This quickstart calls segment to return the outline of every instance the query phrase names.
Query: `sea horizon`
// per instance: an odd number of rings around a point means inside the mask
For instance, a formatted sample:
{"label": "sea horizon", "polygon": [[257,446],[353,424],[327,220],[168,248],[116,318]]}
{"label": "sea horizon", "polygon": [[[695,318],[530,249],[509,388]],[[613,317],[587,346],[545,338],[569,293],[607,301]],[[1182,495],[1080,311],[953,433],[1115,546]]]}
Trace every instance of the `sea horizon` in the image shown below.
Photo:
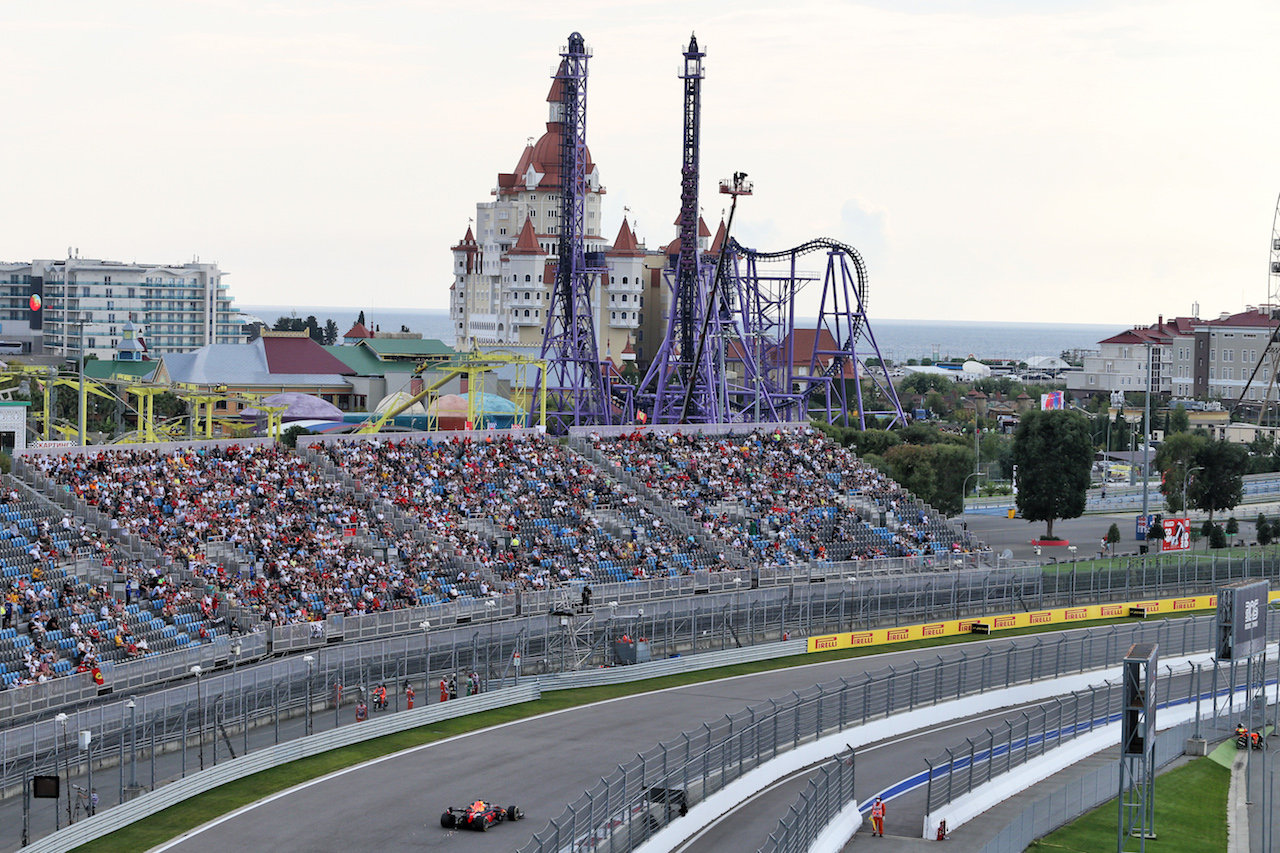
{"label": "sea horizon", "polygon": [[[1018,321],[918,320],[898,318],[871,319],[868,324],[875,342],[883,357],[899,362],[921,358],[942,359],[971,356],[988,359],[1056,356],[1065,351],[1097,349],[1099,341],[1131,328],[1131,324],[1091,324]],[[381,331],[399,331],[402,326],[426,338],[437,339],[452,346],[456,338],[446,309],[384,308],[363,308],[343,306],[321,306],[237,305],[238,310],[272,324],[279,318],[315,316],[322,325],[331,318],[339,328],[340,335],[349,330],[363,310],[368,329]],[[812,324],[815,318],[801,318]]]}

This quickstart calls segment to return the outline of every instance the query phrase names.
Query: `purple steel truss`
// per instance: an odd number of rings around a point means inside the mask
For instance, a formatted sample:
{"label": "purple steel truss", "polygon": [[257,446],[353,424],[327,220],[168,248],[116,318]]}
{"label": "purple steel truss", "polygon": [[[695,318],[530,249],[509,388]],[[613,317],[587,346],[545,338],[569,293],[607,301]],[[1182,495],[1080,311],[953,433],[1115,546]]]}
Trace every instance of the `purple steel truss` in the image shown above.
{"label": "purple steel truss", "polygon": [[608,383],[599,359],[591,294],[598,276],[605,271],[603,255],[586,254],[585,245],[587,63],[590,56],[581,33],[570,34],[556,77],[563,86],[563,113],[561,143],[561,193],[559,263],[549,308],[541,355],[549,363],[543,379],[548,393],[548,419],[559,433],[569,426],[608,425],[614,421]]}
{"label": "purple steel truss", "polygon": [[699,220],[698,204],[700,132],[700,92],[705,52],[700,50],[695,37],[691,36],[680,77],[684,82],[684,113],[681,181],[680,246],[673,273],[667,273],[672,295],[666,335],[637,393],[637,405],[650,411],[652,423],[725,422],[728,404],[723,368],[724,330],[725,312],[709,308],[716,267],[705,262],[698,248]]}
{"label": "purple steel truss", "polygon": [[[736,293],[740,304],[741,343],[737,350],[742,362],[743,387],[736,397],[752,401],[753,419],[804,420],[814,416],[847,426],[855,419],[859,428],[867,428],[867,416],[888,417],[887,427],[904,424],[906,419],[867,317],[867,273],[862,258],[855,248],[829,239],[815,239],[793,249],[769,253],[746,249],[732,240],[726,250],[732,252]],[[813,252],[827,253],[817,325],[802,330],[796,327],[795,296],[815,278],[797,271],[797,258]],[[876,358],[877,366],[866,366],[859,361],[859,356]],[[871,401],[864,396],[864,379],[873,396]]]}

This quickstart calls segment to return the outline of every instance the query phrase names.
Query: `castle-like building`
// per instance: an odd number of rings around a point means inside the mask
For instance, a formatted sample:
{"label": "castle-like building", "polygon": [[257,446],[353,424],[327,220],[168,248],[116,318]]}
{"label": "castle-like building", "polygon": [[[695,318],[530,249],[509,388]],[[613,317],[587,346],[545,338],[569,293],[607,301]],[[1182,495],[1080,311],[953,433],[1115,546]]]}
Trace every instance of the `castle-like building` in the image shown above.
{"label": "castle-like building", "polygon": [[[499,174],[490,201],[477,203],[474,224],[452,250],[453,262],[450,310],[458,350],[504,348],[537,352],[542,344],[558,260],[562,181],[560,161],[564,108],[561,80],[555,80],[548,95],[549,115],[545,133],[535,142],[529,140],[513,172]],[[601,183],[599,169],[588,151],[586,168],[585,233],[586,253],[603,253],[609,273],[598,278],[592,294],[599,354],[619,368],[656,353],[665,328],[668,293],[661,279],[669,250],[678,252],[678,242],[664,249],[647,250],[625,217],[610,244],[602,230],[601,199],[606,191]]]}

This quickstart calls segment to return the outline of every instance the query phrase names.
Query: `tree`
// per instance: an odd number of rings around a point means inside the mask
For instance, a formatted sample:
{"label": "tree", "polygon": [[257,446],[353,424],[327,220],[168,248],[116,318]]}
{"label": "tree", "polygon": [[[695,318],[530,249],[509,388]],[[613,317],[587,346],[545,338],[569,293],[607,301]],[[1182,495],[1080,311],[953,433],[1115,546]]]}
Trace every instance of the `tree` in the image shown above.
{"label": "tree", "polygon": [[1193,481],[1194,490],[1188,493],[1188,500],[1197,508],[1208,513],[1211,522],[1215,511],[1233,509],[1243,500],[1243,477],[1249,466],[1248,453],[1244,446],[1226,441],[1209,441],[1202,446],[1195,459],[1197,465],[1203,469]]}
{"label": "tree", "polygon": [[364,326],[366,322],[365,317],[363,310],[361,310],[358,315],[357,321],[356,321],[359,325]]}
{"label": "tree", "polygon": [[1162,473],[1161,491],[1164,495],[1170,512],[1176,513],[1184,511],[1183,496],[1185,483],[1188,503],[1194,503],[1192,486],[1197,485],[1195,476],[1187,482],[1188,472],[1199,465],[1197,458],[1207,439],[1187,432],[1182,432],[1166,438],[1155,455],[1154,467]]}
{"label": "tree", "polygon": [[1156,544],[1154,546],[1157,553],[1160,549],[1160,543],[1165,539],[1165,534],[1162,515],[1156,514],[1151,523],[1146,534],[1148,541]]}
{"label": "tree", "polygon": [[299,436],[311,435],[315,434],[301,426],[294,425],[285,430],[282,436],[282,441],[284,445],[295,450]]}
{"label": "tree", "polygon": [[1080,413],[1067,410],[1030,411],[1023,415],[1014,437],[1013,459],[1017,472],[1017,506],[1023,517],[1033,521],[1046,521],[1046,538],[1053,538],[1053,523],[1056,518],[1076,518],[1083,514],[1090,480],[1093,452],[1088,419]]}
{"label": "tree", "polygon": [[1107,450],[1128,451],[1130,447],[1131,430],[1128,422],[1125,418],[1122,410],[1118,410],[1110,429],[1109,446]]}
{"label": "tree", "polygon": [[1166,438],[1171,435],[1189,431],[1190,421],[1186,408],[1183,404],[1179,404],[1169,412]]}
{"label": "tree", "polygon": [[1121,536],[1119,528],[1116,523],[1112,523],[1108,530],[1104,541],[1111,547],[1111,551],[1114,556],[1115,546],[1120,540]]}
{"label": "tree", "polygon": [[329,319],[325,322],[324,333],[324,338],[323,343],[327,346],[332,346],[338,344],[339,330],[335,320]]}
{"label": "tree", "polygon": [[[936,492],[931,503],[941,511],[950,514],[961,512],[963,508],[963,498],[962,493],[966,480],[974,469],[974,455],[971,448],[944,443],[929,447],[936,480]],[[979,478],[975,477],[969,485],[976,485]]]}
{"label": "tree", "polygon": [[303,328],[303,321],[296,317],[288,317],[280,316],[272,328],[275,331],[301,331]]}
{"label": "tree", "polygon": [[1213,524],[1209,534],[1209,547],[1215,549],[1220,549],[1225,547],[1227,543],[1227,537],[1221,525]]}
{"label": "tree", "polygon": [[921,500],[927,502],[932,502],[937,485],[937,480],[929,448],[911,444],[903,444],[889,449],[883,456],[895,480]]}
{"label": "tree", "polygon": [[1239,524],[1237,520],[1234,516],[1230,516],[1226,523],[1225,530],[1226,534],[1233,536],[1239,533]]}
{"label": "tree", "polygon": [[864,457],[871,454],[883,457],[889,449],[902,443],[902,439],[895,433],[887,430],[869,429],[862,431],[852,431],[850,442],[858,455]]}
{"label": "tree", "polygon": [[955,381],[949,377],[930,373],[922,373],[916,372],[905,377],[899,385],[899,392],[926,394],[930,391],[936,390],[944,393],[955,390]]}

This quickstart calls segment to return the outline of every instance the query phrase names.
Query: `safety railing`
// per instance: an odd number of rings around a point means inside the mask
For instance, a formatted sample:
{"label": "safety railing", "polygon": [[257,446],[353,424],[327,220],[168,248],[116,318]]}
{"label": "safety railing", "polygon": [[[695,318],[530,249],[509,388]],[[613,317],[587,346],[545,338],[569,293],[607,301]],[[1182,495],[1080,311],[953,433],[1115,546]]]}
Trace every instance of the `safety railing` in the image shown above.
{"label": "safety railing", "polygon": [[843,810],[854,802],[855,765],[855,752],[851,749],[837,755],[821,766],[794,804],[789,807],[787,815],[780,820],[778,828],[770,835],[768,841],[757,853],[807,853],[814,841]]}
{"label": "safety railing", "polygon": [[926,796],[926,813],[930,813],[992,780],[996,776],[1007,773],[1060,746],[1113,720],[1119,713],[1120,691],[1109,683],[1053,699],[1054,704],[1023,712],[1015,719],[1006,720],[1004,725],[973,738],[966,738],[963,745],[948,749],[932,759],[925,759],[929,769]]}

